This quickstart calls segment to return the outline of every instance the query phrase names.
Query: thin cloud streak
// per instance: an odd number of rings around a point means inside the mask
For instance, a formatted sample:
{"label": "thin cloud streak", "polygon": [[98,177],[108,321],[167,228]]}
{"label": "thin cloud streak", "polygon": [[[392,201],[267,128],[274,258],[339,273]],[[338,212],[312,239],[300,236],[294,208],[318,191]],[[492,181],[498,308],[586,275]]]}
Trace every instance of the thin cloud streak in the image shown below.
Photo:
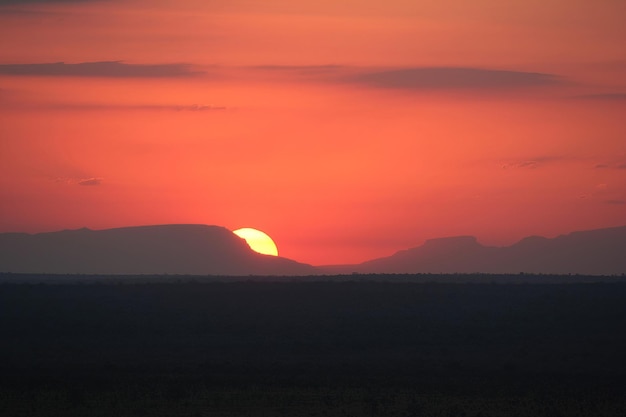
{"label": "thin cloud streak", "polygon": [[570,158],[562,156],[544,156],[540,157],[532,158],[520,160],[514,160],[501,164],[501,169],[535,169],[543,167],[546,165],[551,164],[558,162],[562,162],[574,160],[576,158]]}
{"label": "thin cloud streak", "polygon": [[423,90],[444,89],[500,89],[530,87],[552,86],[562,84],[562,78],[552,74],[532,72],[508,71],[478,68],[460,67],[416,67],[363,73],[351,75],[344,78],[345,82],[365,85],[378,88],[399,89],[419,89]]}
{"label": "thin cloud streak", "polygon": [[615,101],[626,101],[626,93],[620,93],[610,93],[594,94],[590,94],[574,96],[573,99],[588,100],[592,100]]}
{"label": "thin cloud streak", "polygon": [[341,65],[335,65],[329,64],[327,65],[265,65],[251,66],[246,68],[255,70],[270,71],[288,71],[301,73],[308,74],[313,74],[317,73],[324,74],[333,72],[337,72],[344,69],[349,68]]}
{"label": "thin cloud streak", "polygon": [[15,5],[38,4],[63,4],[82,3],[100,1],[102,0],[0,0],[0,6],[11,5],[9,6]]}
{"label": "thin cloud streak", "polygon": [[[131,104],[114,104],[92,103],[56,103],[52,102],[44,103],[11,102],[7,100],[4,103],[0,102],[0,107],[9,110],[32,110],[36,111],[40,110],[67,111],[154,111],[177,112],[198,112],[196,113],[222,112],[230,109],[225,106],[197,104],[185,105],[175,105],[139,104],[135,105]],[[0,98],[3,96],[0,91]]]}
{"label": "thin cloud streak", "polygon": [[158,78],[187,77],[204,74],[204,72],[196,71],[192,70],[191,66],[187,64],[129,64],[118,61],[105,61],[101,62],[88,62],[72,64],[67,64],[63,62],[53,63],[18,64],[6,64],[0,65],[0,75],[25,76],[58,76],[91,77],[132,78]]}
{"label": "thin cloud streak", "polygon": [[44,174],[44,177],[48,180],[53,182],[57,184],[62,184],[74,186],[76,185],[83,186],[97,186],[102,185],[103,179],[102,177],[73,175],[69,176],[53,176]]}
{"label": "thin cloud streak", "polygon": [[[244,68],[256,72],[290,73],[296,75],[306,76],[308,80],[312,80],[334,84],[352,84],[375,88],[421,90],[442,90],[465,89],[491,90],[554,86],[563,84],[563,79],[557,75],[534,72],[508,71],[479,68],[459,67],[416,67],[387,70],[379,70],[372,68],[335,65],[259,65]],[[193,66],[188,64],[128,64],[121,61],[104,61],[69,64],[64,63],[6,64],[0,65],[0,75],[23,76],[64,76],[87,77],[132,78],[175,78],[207,75],[205,71],[195,70]],[[222,70],[229,71],[223,66]]]}
{"label": "thin cloud streak", "polygon": [[195,112],[201,112],[222,111],[227,110],[227,106],[201,105],[197,104],[187,105],[134,105],[112,104],[78,104],[61,103],[57,104],[47,104],[30,106],[29,108],[64,110],[90,111],[123,110],[150,111],[175,111],[180,112],[184,111]]}
{"label": "thin cloud streak", "polygon": [[602,163],[594,166],[595,170],[596,169],[604,170],[607,169],[625,170],[626,168],[626,163],[620,163],[614,164]]}
{"label": "thin cloud streak", "polygon": [[98,186],[102,184],[102,178],[99,178],[95,177],[93,178],[89,178],[83,179],[78,181],[77,184],[81,186]]}

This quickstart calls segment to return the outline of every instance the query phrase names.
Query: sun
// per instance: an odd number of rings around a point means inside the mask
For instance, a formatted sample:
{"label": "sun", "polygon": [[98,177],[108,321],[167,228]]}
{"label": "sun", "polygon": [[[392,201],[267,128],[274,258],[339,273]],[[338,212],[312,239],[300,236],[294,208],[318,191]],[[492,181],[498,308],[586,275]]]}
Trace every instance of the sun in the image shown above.
{"label": "sun", "polygon": [[276,245],[272,239],[265,233],[259,230],[252,228],[241,228],[234,231],[233,233],[246,241],[251,249],[259,253],[267,255],[278,256],[278,250]]}

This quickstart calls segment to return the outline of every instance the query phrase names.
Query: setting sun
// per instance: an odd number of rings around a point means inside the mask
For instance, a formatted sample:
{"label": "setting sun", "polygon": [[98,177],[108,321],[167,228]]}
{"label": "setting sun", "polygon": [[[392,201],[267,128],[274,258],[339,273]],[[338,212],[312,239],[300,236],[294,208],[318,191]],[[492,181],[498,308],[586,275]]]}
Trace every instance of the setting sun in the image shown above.
{"label": "setting sun", "polygon": [[278,256],[278,250],[276,245],[269,235],[259,230],[252,228],[241,228],[233,232],[233,233],[246,241],[251,249],[259,253],[267,255]]}

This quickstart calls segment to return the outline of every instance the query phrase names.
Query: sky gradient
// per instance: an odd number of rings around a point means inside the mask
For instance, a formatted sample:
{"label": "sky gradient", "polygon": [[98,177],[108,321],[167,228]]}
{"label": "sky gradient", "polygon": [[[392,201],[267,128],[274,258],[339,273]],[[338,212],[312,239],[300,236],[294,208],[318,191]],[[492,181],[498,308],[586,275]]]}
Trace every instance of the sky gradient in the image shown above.
{"label": "sky gradient", "polygon": [[626,25],[626,2],[621,0],[431,1],[398,0],[364,1],[213,0],[209,1],[138,0],[0,1],[0,232],[39,232],[86,227],[93,229],[149,224],[196,223],[262,229],[275,240],[282,256],[314,264],[359,262],[420,244],[427,238],[474,234],[483,245],[508,245],[527,235],[553,236],[575,230],[626,225]]}

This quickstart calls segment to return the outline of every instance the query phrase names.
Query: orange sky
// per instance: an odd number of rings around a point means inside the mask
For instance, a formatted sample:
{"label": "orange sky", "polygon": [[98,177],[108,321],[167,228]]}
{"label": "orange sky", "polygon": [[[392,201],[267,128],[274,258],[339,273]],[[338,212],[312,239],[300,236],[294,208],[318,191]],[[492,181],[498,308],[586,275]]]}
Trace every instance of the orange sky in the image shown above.
{"label": "orange sky", "polygon": [[420,244],[427,238],[471,233],[485,244],[504,245],[533,234],[552,236],[570,231],[626,224],[626,25],[626,2],[620,0],[432,1],[224,1],[9,1],[0,1],[0,231],[38,232],[85,227],[95,229],[146,224],[197,223],[259,228],[274,238],[282,256],[314,264],[359,262]]}

